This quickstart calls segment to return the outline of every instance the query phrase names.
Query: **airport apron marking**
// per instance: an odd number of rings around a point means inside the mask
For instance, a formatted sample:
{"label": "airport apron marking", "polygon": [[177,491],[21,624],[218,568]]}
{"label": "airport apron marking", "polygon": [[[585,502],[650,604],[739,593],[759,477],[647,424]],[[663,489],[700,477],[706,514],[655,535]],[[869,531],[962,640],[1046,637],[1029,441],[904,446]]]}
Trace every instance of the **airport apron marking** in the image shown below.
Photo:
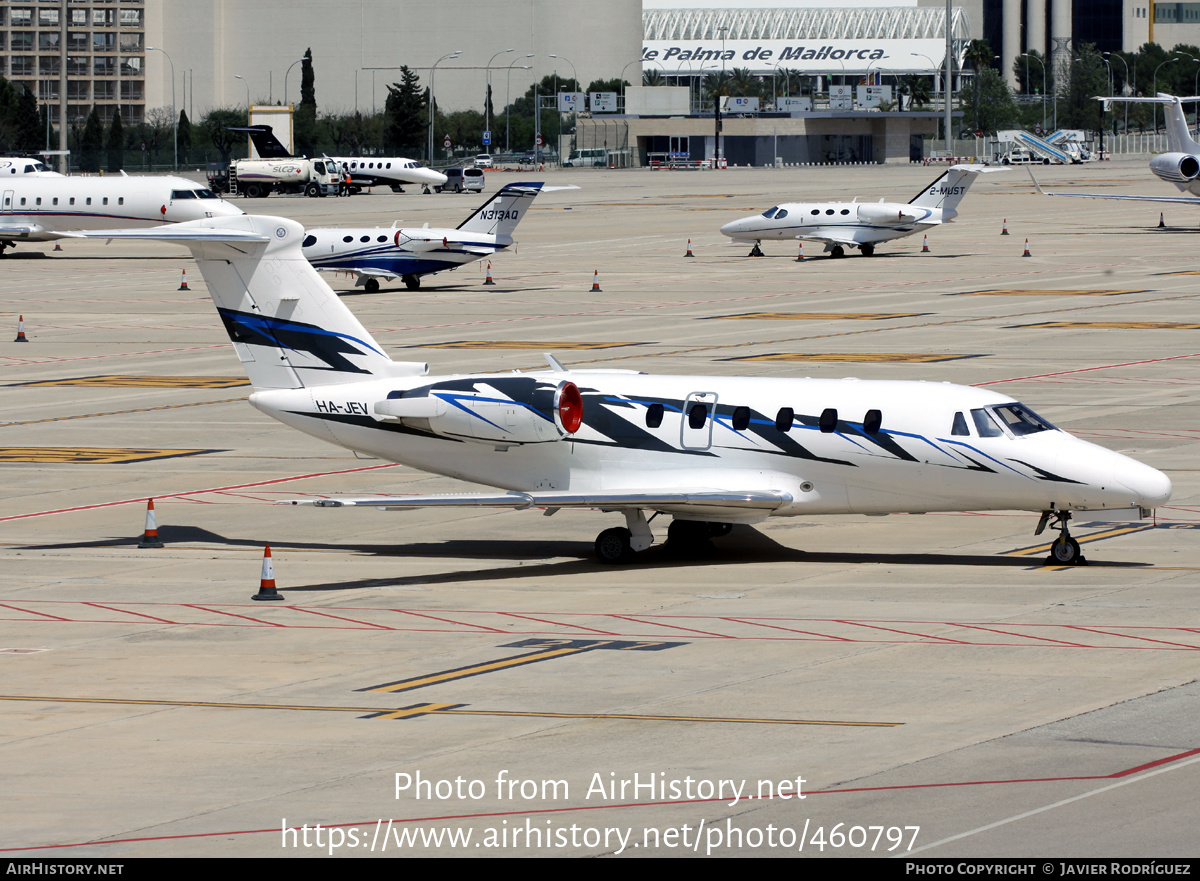
{"label": "airport apron marking", "polygon": [[1045,289],[993,289],[976,291],[958,292],[950,295],[955,296],[983,296],[987,295],[1006,296],[1110,296],[1139,293],[1146,293],[1146,290],[1134,289],[1101,289],[1079,290]]}
{"label": "airport apron marking", "polygon": [[128,448],[80,448],[58,447],[0,447],[0,463],[110,464],[125,464],[219,452],[215,449],[150,449]]}
{"label": "airport apron marking", "polygon": [[461,349],[506,349],[543,351],[560,350],[591,350],[654,344],[652,343],[616,342],[506,341],[461,340],[441,343],[430,343],[413,346],[408,348]]}
{"label": "airport apron marking", "polygon": [[425,675],[366,687],[355,691],[392,693],[410,690],[544,661],[600,649],[611,650],[655,651],[687,644],[682,642],[655,642],[612,640],[540,639],[531,639],[509,644],[500,647],[525,648],[534,648],[538,650],[525,654],[484,662]]}
{"label": "airport apron marking", "polygon": [[1034,324],[1010,326],[1006,329],[1030,328],[1067,329],[1200,329],[1200,323],[1169,322],[1163,321],[1111,321],[1109,322],[1047,322]]}
{"label": "airport apron marking", "polygon": [[934,313],[841,313],[831,312],[827,313],[779,312],[754,312],[747,313],[705,317],[720,320],[735,319],[776,320],[885,320],[927,316]]}
{"label": "airport apron marking", "polygon": [[900,353],[774,353],[752,356],[742,356],[720,359],[724,361],[770,361],[799,362],[852,362],[875,363],[931,363],[981,357],[987,356],[975,354],[922,354]]}
{"label": "airport apron marking", "polygon": [[83,386],[106,387],[154,388],[188,388],[219,389],[246,386],[250,384],[247,378],[208,376],[143,376],[99,375],[93,376],[58,379],[9,384],[9,387],[77,387]]}

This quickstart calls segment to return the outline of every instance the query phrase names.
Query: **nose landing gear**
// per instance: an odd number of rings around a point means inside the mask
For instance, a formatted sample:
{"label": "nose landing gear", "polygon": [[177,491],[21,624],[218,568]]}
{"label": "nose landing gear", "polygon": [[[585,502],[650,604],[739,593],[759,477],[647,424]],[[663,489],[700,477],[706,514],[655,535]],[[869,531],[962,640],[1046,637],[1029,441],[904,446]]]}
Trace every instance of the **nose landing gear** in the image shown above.
{"label": "nose landing gear", "polygon": [[[1035,534],[1040,535],[1047,526],[1060,532],[1059,537],[1053,541],[1050,547],[1050,553],[1046,560],[1047,565],[1065,566],[1076,565],[1088,565],[1082,554],[1079,542],[1070,536],[1068,523],[1072,516],[1069,511],[1044,511]],[[1054,522],[1050,523],[1052,517]]]}

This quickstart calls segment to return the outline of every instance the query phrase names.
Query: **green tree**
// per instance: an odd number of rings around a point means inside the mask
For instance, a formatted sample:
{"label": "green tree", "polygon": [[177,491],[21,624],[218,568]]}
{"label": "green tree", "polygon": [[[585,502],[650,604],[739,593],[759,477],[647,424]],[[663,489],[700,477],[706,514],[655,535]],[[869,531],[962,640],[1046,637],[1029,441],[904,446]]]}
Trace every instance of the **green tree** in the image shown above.
{"label": "green tree", "polygon": [[980,106],[981,76],[982,71],[992,67],[993,52],[987,40],[975,39],[968,44],[964,54],[964,59],[974,70],[973,82],[974,88],[973,113],[970,117],[974,130],[980,130],[985,128],[981,121]]}
{"label": "green tree", "polygon": [[185,110],[181,110],[178,122],[178,131],[177,133],[180,162],[185,165],[188,164],[188,160],[192,145],[193,134],[192,133],[192,126]]}
{"label": "green tree", "polygon": [[386,150],[403,154],[421,155],[427,129],[426,97],[420,86],[419,76],[406,66],[401,66],[401,81],[387,86],[388,90],[384,112],[384,142]]}
{"label": "green tree", "polygon": [[1006,82],[996,69],[984,66],[977,74],[974,92],[968,92],[964,97],[964,118],[971,121],[975,129],[991,134],[1001,129],[1016,127],[1020,118],[1020,111]]}
{"label": "green tree", "polygon": [[313,68],[311,48],[307,48],[301,63],[301,100],[295,112],[294,125],[297,153],[310,157],[316,155],[316,143],[318,135],[317,116],[317,105],[315,95],[315,73]]}
{"label": "green tree", "polygon": [[21,151],[32,151],[38,149],[44,138],[44,131],[39,114],[37,101],[32,89],[18,86],[13,117],[14,133],[14,148]]}
{"label": "green tree", "polygon": [[124,168],[125,136],[119,108],[117,108],[113,114],[106,143],[108,172],[113,173],[118,173]]}
{"label": "green tree", "polygon": [[1059,128],[1074,128],[1096,131],[1100,130],[1102,105],[1094,98],[1108,94],[1107,70],[1099,53],[1093,44],[1086,43],[1076,48],[1070,70],[1070,77],[1065,98],[1065,106],[1059,105]]}
{"label": "green tree", "polygon": [[247,122],[246,111],[241,109],[215,109],[209,111],[200,122],[199,126],[206,140],[221,154],[223,163],[229,164],[235,147],[246,140],[243,133],[227,131],[230,126],[245,126]]}
{"label": "green tree", "polygon": [[87,119],[80,141],[80,169],[85,172],[95,173],[100,171],[101,165],[101,155],[104,145],[104,134],[103,125],[97,107],[93,106],[92,110]]}

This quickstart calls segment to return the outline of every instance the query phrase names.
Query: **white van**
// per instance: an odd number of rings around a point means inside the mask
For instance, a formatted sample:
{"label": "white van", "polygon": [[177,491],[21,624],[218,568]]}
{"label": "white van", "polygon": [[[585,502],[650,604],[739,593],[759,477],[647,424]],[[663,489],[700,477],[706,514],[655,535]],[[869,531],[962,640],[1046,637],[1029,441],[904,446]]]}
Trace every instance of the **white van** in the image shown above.
{"label": "white van", "polygon": [[447,177],[447,182],[440,186],[435,187],[436,192],[440,193],[446,191],[457,193],[468,191],[474,191],[479,192],[483,190],[485,181],[484,171],[480,168],[474,167],[452,167],[441,170]]}
{"label": "white van", "polygon": [[573,150],[563,162],[563,166],[572,167],[607,167],[607,148],[589,148],[581,150]]}

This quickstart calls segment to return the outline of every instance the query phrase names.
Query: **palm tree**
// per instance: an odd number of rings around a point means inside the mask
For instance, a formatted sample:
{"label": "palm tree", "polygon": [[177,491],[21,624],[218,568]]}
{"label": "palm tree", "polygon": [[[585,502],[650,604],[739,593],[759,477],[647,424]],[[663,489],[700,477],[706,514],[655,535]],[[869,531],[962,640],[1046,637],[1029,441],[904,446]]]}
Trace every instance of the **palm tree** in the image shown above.
{"label": "palm tree", "polygon": [[643,85],[646,86],[656,87],[665,85],[665,79],[661,71],[656,69],[652,69],[644,72],[643,77]]}
{"label": "palm tree", "polygon": [[979,113],[980,72],[986,67],[990,66],[994,56],[988,40],[976,39],[969,43],[964,54],[965,61],[969,62],[974,72],[974,111],[973,128],[977,130],[981,129]]}

